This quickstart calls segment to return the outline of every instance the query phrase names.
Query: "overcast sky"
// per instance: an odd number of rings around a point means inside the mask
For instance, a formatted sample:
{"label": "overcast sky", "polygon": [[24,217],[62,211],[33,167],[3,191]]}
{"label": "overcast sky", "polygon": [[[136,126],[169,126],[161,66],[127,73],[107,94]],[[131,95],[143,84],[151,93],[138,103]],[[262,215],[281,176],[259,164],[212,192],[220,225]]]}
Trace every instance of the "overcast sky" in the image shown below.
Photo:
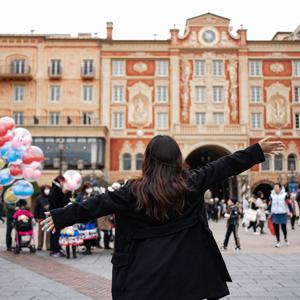
{"label": "overcast sky", "polygon": [[242,23],[248,31],[248,39],[257,40],[271,39],[276,31],[294,31],[300,23],[300,0],[195,0],[66,0],[1,0],[0,33],[30,33],[31,28],[37,33],[68,33],[75,35],[80,32],[97,33],[99,37],[106,38],[106,21],[114,21],[114,39],[153,39],[155,33],[158,39],[169,39],[169,29],[175,25],[183,33],[186,19],[209,12],[231,19],[234,32]]}

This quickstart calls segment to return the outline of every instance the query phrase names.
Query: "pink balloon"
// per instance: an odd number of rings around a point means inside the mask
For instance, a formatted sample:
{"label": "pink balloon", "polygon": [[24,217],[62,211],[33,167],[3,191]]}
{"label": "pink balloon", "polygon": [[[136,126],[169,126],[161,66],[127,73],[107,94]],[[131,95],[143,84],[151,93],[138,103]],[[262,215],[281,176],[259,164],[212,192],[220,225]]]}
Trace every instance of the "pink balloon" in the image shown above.
{"label": "pink balloon", "polygon": [[28,165],[23,164],[22,167],[23,172],[22,174],[24,178],[25,179],[29,181],[35,181],[39,179],[41,177],[42,173],[42,166],[41,164],[37,162],[33,162],[32,164]]}
{"label": "pink balloon", "polygon": [[13,147],[17,148],[21,148],[26,149],[31,145],[32,141],[32,137],[30,133],[27,129],[23,128],[17,128],[13,130],[12,145]]}
{"label": "pink balloon", "polygon": [[77,183],[72,180],[67,182],[67,188],[68,186],[71,191],[72,191],[76,189]]}

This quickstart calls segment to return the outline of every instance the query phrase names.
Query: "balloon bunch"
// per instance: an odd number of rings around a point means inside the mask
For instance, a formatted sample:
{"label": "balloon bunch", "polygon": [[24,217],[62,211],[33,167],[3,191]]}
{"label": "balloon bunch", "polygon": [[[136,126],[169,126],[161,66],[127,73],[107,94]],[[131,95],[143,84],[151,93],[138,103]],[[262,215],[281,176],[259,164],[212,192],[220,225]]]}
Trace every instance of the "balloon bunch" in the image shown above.
{"label": "balloon bunch", "polygon": [[4,186],[13,185],[5,191],[4,197],[4,201],[11,203],[15,202],[19,199],[27,199],[33,195],[34,189],[30,182],[36,181],[41,177],[43,168],[42,163],[44,160],[44,155],[42,150],[38,147],[32,145],[32,137],[30,132],[24,128],[17,128],[13,119],[9,117],[2,117],[0,120],[0,191],[2,191]]}
{"label": "balloon bunch", "polygon": [[64,188],[72,192],[72,197],[71,201],[73,202],[75,200],[74,197],[74,192],[79,189],[82,183],[82,177],[80,173],[78,171],[74,170],[67,170],[63,175],[63,176],[65,179]]}

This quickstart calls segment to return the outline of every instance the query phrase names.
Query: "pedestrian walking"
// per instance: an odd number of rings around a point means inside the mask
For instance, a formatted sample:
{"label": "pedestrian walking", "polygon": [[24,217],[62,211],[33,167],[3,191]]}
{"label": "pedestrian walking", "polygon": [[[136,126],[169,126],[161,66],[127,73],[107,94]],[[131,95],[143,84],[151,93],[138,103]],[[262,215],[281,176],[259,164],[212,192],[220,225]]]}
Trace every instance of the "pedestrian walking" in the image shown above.
{"label": "pedestrian walking", "polygon": [[291,194],[290,198],[291,210],[291,220],[290,218],[291,224],[291,229],[294,230],[295,228],[295,222],[299,217],[299,205],[296,199],[296,195],[295,194]]}
{"label": "pedestrian walking", "polygon": [[38,224],[38,245],[37,250],[43,250],[44,240],[46,240],[46,249],[50,251],[50,233],[42,231],[42,228],[39,223],[46,218],[45,212],[49,211],[49,204],[50,186],[46,185],[42,185],[40,189],[41,189],[41,193],[42,194],[37,197],[34,209],[34,217]]}
{"label": "pedestrian walking", "polygon": [[225,213],[225,217],[227,216],[228,218],[226,226],[227,228],[226,232],[225,239],[221,248],[223,250],[227,250],[228,244],[230,237],[231,234],[233,233],[235,241],[235,249],[236,251],[241,250],[240,242],[238,234],[239,218],[241,214],[240,210],[237,203],[237,199],[233,198],[228,200],[228,211],[226,215]]}
{"label": "pedestrian walking", "polygon": [[[51,190],[50,188],[49,201],[49,210],[58,209],[58,208],[62,208],[67,205],[69,201],[67,197],[64,193],[63,191],[63,187],[65,182],[65,178],[61,175],[59,175],[53,180]],[[57,257],[61,256],[65,256],[59,244],[60,230],[56,230],[55,232],[51,232],[50,239],[50,256]],[[61,228],[62,229],[65,227]]]}
{"label": "pedestrian walking", "polygon": [[258,209],[257,210],[258,225],[256,226],[260,228],[260,234],[265,234],[264,229],[265,223],[267,219],[266,211],[267,207],[266,200],[263,199],[263,195],[260,191],[257,196],[257,198],[255,204]]}
{"label": "pedestrian walking", "polygon": [[204,191],[232,176],[235,176],[257,164],[265,160],[264,153],[272,153],[283,149],[283,144],[279,142],[272,142],[265,139],[245,149],[211,162],[200,168],[191,170],[184,169],[182,155],[179,147],[175,140],[168,136],[157,135],[147,145],[142,166],[142,176],[129,181],[118,190],[93,197],[84,202],[72,204],[64,208],[51,211],[51,216],[42,222],[45,230],[57,230],[78,222],[86,222],[102,216],[115,213],[116,222],[115,251],[112,258],[113,267],[112,288],[113,300],[133,299],[152,300],[172,299],[181,300],[208,299],[218,299],[229,294],[226,282],[232,281],[220,252],[208,225],[204,204]]}
{"label": "pedestrian walking", "polygon": [[258,218],[257,211],[257,207],[255,203],[256,201],[255,197],[251,197],[249,201],[249,208],[246,213],[247,217],[249,221],[249,224],[247,228],[246,226],[246,231],[249,231],[250,228],[253,228],[253,234],[260,234],[256,231],[257,225],[257,216]]}
{"label": "pedestrian walking", "polygon": [[271,215],[272,221],[274,225],[275,230],[276,242],[275,247],[279,248],[280,246],[281,248],[280,237],[280,226],[283,233],[286,246],[290,245],[289,244],[287,237],[287,229],[288,215],[290,214],[291,206],[288,200],[287,194],[284,187],[282,187],[280,183],[275,183],[274,186],[273,191],[272,189],[270,197],[271,211]]}

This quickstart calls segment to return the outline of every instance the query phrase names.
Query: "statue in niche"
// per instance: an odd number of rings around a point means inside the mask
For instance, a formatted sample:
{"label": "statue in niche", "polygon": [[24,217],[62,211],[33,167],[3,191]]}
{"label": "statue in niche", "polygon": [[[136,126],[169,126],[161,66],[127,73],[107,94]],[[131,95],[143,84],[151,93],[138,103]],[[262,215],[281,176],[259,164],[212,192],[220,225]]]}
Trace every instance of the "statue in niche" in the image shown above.
{"label": "statue in niche", "polygon": [[195,31],[192,31],[190,37],[189,41],[189,45],[194,46],[194,47],[198,46],[198,44],[197,35]]}
{"label": "statue in niche", "polygon": [[135,124],[146,124],[148,121],[148,108],[147,110],[148,102],[147,97],[140,93],[133,99],[133,103],[134,107],[133,112],[132,119]]}
{"label": "statue in niche", "polygon": [[271,110],[271,123],[275,124],[282,125],[286,123],[286,119],[285,100],[282,96],[278,95],[274,96],[276,97],[271,98],[270,102]]}

